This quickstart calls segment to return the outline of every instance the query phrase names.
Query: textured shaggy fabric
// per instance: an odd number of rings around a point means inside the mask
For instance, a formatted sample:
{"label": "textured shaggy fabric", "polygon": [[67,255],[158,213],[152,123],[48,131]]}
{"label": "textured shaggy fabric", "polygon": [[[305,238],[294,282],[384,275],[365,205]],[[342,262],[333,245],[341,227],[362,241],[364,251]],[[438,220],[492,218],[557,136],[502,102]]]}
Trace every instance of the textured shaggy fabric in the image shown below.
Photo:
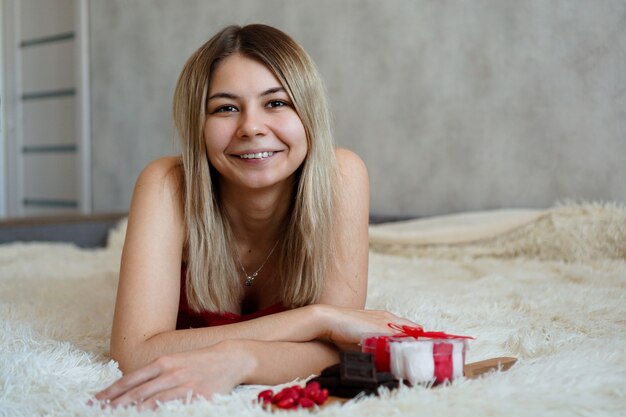
{"label": "textured shaggy fabric", "polygon": [[440,244],[454,244],[469,243],[481,240],[486,240],[509,232],[530,223],[547,214],[546,210],[492,210],[494,211],[473,212],[407,220],[371,226],[369,238],[372,248],[384,248],[388,246],[398,248]]}
{"label": "textured shaggy fabric", "polygon": [[[570,262],[591,261],[595,259],[613,259],[626,260],[626,209],[614,204],[589,203],[580,205],[560,205],[548,211],[530,210],[506,210],[464,214],[391,224],[370,226],[370,246],[373,251],[398,255],[456,259],[469,256],[477,258],[484,257],[510,258],[521,257]],[[394,242],[394,232],[397,237]]]}
{"label": "textured shaggy fabric", "polygon": [[[468,353],[468,362],[496,356],[518,356],[519,362],[507,372],[492,373],[478,380],[459,380],[450,385],[432,389],[419,387],[383,393],[381,398],[367,398],[322,408],[314,413],[321,416],[455,416],[502,415],[513,416],[626,415],[626,249],[626,208],[601,204],[571,205],[556,207],[501,234],[461,244],[371,244],[368,307],[388,309],[423,324],[425,328],[475,336]],[[259,416],[269,414],[251,401],[261,387],[244,387],[231,395],[184,404],[180,402],[168,403],[155,412],[139,412],[134,408],[104,411],[85,405],[92,395],[121,376],[115,363],[108,358],[108,343],[124,224],[111,234],[107,249],[83,250],[64,244],[15,244],[0,246],[0,416],[90,416],[101,415],[128,416]],[[309,411],[289,411],[289,415],[309,416]]]}

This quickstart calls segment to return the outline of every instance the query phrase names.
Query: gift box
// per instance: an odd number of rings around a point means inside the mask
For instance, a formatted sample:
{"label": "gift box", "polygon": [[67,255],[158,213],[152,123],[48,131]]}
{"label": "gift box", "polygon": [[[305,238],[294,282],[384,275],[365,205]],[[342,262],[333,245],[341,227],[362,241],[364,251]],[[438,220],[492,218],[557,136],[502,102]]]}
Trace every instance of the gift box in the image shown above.
{"label": "gift box", "polygon": [[424,331],[422,327],[402,326],[389,325],[399,332],[393,335],[366,335],[362,338],[361,345],[362,352],[373,353],[377,371],[384,372],[390,372],[398,379],[407,381],[413,385],[419,384],[440,383],[453,380],[462,376],[465,363],[465,354],[468,347],[467,339],[474,339],[468,336],[451,335],[443,332],[432,332]]}

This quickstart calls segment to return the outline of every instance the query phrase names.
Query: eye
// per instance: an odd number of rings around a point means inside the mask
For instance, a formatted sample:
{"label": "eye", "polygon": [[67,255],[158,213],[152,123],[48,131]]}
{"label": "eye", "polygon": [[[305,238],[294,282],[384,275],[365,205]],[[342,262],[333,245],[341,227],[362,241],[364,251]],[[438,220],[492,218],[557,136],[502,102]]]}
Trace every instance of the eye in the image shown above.
{"label": "eye", "polygon": [[283,100],[272,100],[268,102],[266,106],[269,108],[277,108],[285,106],[290,106],[288,105],[290,104]]}
{"label": "eye", "polygon": [[223,105],[213,110],[212,114],[221,113],[235,112],[238,111],[236,107],[232,105]]}

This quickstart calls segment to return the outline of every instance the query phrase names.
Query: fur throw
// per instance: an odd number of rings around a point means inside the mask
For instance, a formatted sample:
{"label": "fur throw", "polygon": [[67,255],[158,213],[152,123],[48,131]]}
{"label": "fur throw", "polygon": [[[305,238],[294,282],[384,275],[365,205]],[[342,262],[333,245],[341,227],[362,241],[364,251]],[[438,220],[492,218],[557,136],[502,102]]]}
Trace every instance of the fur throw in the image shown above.
{"label": "fur throw", "polygon": [[[431,389],[416,387],[381,393],[381,397],[360,398],[342,405],[334,404],[314,412],[318,416],[469,416],[492,415],[521,416],[620,416],[626,413],[626,208],[612,204],[567,204],[542,212],[492,212],[477,214],[408,222],[399,229],[391,225],[372,226],[368,309],[387,309],[422,324],[425,329],[476,336],[468,353],[468,362],[499,356],[516,356],[519,362],[506,372],[496,372],[475,380],[458,380],[449,385]],[[104,411],[86,404],[93,394],[122,376],[107,353],[125,223],[110,233],[108,247],[89,251],[66,244],[34,243],[0,245],[0,416],[260,416],[269,414],[251,401],[262,387],[242,387],[230,395],[189,403],[168,402],[155,412],[139,412],[133,408]],[[290,416],[309,416],[309,410],[289,411]]]}

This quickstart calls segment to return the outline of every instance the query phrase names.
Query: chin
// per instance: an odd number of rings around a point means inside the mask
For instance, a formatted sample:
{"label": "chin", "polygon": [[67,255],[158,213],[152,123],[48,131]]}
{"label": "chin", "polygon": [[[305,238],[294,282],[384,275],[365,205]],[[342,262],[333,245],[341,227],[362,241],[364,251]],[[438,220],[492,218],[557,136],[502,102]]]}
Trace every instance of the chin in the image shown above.
{"label": "chin", "polygon": [[277,187],[286,186],[292,183],[294,177],[292,173],[291,175],[285,176],[276,177],[248,178],[240,182],[240,185],[243,187],[256,190],[269,189]]}

